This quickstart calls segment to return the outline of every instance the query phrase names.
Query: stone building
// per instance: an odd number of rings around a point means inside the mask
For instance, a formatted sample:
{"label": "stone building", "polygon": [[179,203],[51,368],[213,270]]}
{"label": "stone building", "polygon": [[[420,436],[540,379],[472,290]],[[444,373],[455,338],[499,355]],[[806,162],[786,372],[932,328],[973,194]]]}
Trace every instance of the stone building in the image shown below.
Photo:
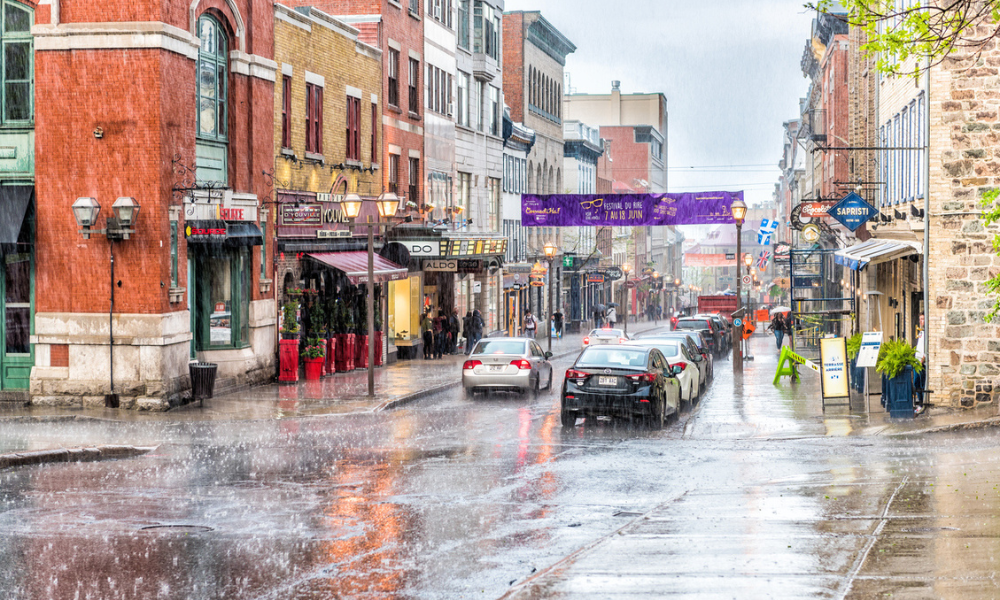
{"label": "stone building", "polygon": [[[4,47],[24,49],[17,69],[6,68],[6,88],[19,87],[29,103],[8,107],[5,116],[5,136],[25,153],[12,152],[3,167],[27,187],[34,177],[35,210],[16,237],[18,251],[4,260],[9,280],[21,282],[34,277],[33,294],[7,295],[5,384],[30,387],[32,402],[165,409],[189,389],[188,362],[193,359],[219,364],[219,387],[250,384],[273,377],[276,339],[270,253],[260,228],[270,184],[264,173],[273,169],[273,12],[257,10],[252,0],[136,0],[121,5],[89,0],[50,0],[39,3],[4,2]],[[129,197],[141,207],[129,238],[113,242],[113,281],[104,219]],[[100,204],[101,212],[88,238],[80,233],[71,205]]]}

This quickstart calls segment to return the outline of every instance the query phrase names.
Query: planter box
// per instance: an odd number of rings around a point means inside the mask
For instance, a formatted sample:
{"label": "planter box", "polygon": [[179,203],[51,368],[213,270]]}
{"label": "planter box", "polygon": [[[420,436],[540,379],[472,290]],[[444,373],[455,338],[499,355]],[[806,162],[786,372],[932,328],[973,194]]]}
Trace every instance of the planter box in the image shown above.
{"label": "planter box", "polygon": [[884,383],[883,393],[888,411],[893,418],[914,418],[913,389],[913,368],[908,366],[900,374],[893,378],[885,378]]}
{"label": "planter box", "polygon": [[299,342],[297,339],[291,340],[283,340],[279,341],[279,382],[297,382],[299,378]]}
{"label": "planter box", "polygon": [[325,357],[319,357],[315,358],[308,358],[304,359],[305,367],[305,379],[308,381],[315,381],[321,378],[325,361]]}
{"label": "planter box", "polygon": [[365,335],[357,335],[356,344],[355,366],[359,369],[368,369],[368,350],[369,336]]}
{"label": "planter box", "polygon": [[328,340],[328,345],[326,357],[326,372],[331,375],[337,373],[336,364],[336,356],[337,340],[335,335]]}
{"label": "planter box", "polygon": [[336,336],[337,342],[337,351],[335,367],[337,372],[348,372],[354,370],[355,344],[355,334],[340,334]]}

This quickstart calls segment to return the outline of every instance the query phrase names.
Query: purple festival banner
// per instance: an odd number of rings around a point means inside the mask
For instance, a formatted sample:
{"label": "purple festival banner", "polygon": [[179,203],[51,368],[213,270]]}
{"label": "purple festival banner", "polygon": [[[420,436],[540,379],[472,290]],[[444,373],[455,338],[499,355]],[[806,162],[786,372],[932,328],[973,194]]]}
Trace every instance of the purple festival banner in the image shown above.
{"label": "purple festival banner", "polygon": [[743,191],[735,192],[708,192],[668,194],[548,195],[522,195],[522,225],[527,227],[538,226],[661,226],[715,224],[734,224],[730,208],[735,199],[743,200]]}

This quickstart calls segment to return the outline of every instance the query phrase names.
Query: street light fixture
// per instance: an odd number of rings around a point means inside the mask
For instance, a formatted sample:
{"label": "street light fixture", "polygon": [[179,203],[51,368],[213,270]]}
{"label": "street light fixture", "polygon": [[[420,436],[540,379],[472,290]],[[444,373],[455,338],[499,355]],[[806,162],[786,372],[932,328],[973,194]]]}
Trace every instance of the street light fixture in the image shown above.
{"label": "street light fixture", "polygon": [[553,309],[553,276],[552,269],[553,261],[558,249],[555,245],[550,242],[543,247],[543,251],[548,263],[548,296],[549,318],[547,322],[548,340],[548,351],[552,352],[552,316],[555,312]]}
{"label": "street light fixture", "polygon": [[118,408],[120,399],[115,392],[114,377],[114,321],[113,317],[115,300],[114,249],[114,242],[118,240],[128,240],[131,233],[135,233],[134,227],[137,221],[140,207],[133,197],[120,197],[112,205],[114,216],[107,216],[105,229],[99,230],[91,229],[96,226],[101,207],[96,198],[80,197],[73,203],[71,210],[84,238],[89,240],[92,234],[101,234],[107,236],[110,253],[110,278],[109,335],[109,393],[105,397],[105,407]]}
{"label": "street light fixture", "polygon": [[622,296],[623,296],[624,322],[624,327],[623,331],[627,334],[628,319],[629,311],[629,290],[628,286],[629,282],[629,277],[631,270],[631,265],[625,264],[622,268],[625,275],[625,280],[626,284]]}
{"label": "street light fixture", "polygon": [[[737,198],[731,205],[731,211],[736,225],[737,233],[737,241],[736,255],[737,261],[742,254],[741,238],[742,236],[742,228],[747,212],[747,206],[742,199]],[[743,369],[742,324],[736,330],[738,342],[734,347],[733,356],[733,369],[734,375],[742,375]],[[739,264],[737,263],[736,289],[737,307],[737,314],[742,314],[741,285],[741,278],[739,272]],[[746,259],[753,260],[748,253]]]}

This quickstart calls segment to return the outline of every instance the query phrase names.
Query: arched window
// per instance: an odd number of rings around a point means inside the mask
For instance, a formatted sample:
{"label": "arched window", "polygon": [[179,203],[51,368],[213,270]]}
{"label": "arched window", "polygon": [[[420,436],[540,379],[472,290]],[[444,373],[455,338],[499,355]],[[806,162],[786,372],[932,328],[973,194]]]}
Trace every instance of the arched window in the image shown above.
{"label": "arched window", "polygon": [[201,43],[198,59],[197,91],[198,95],[198,137],[225,142],[227,138],[227,118],[228,42],[224,31],[219,21],[212,16],[204,15],[199,19],[199,38]]}
{"label": "arched window", "polygon": [[29,7],[13,2],[7,1],[2,4],[3,13],[2,30],[3,58],[2,65],[3,70],[2,101],[2,124],[7,125],[30,125],[33,120],[33,40],[30,29],[33,23],[33,13]]}

